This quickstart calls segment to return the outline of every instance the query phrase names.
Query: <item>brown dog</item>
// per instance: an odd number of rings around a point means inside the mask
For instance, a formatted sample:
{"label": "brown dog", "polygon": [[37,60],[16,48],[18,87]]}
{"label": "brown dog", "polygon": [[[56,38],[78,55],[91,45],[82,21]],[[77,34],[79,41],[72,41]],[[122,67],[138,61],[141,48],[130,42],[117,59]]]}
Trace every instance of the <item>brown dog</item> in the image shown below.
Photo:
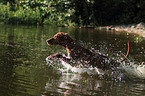
{"label": "brown dog", "polygon": [[64,47],[67,51],[68,55],[67,57],[61,56],[63,55],[56,53],[58,54],[54,54],[47,57],[47,59],[50,59],[56,57],[54,58],[58,58],[68,63],[73,66],[90,66],[99,68],[103,70],[111,69],[114,70],[114,67],[115,69],[117,65],[118,67],[120,63],[119,63],[114,60],[108,58],[108,57],[94,53],[89,50],[82,47],[76,44],[72,39],[67,33],[60,32],[58,33],[51,38],[47,40],[46,41],[48,45],[60,45]]}

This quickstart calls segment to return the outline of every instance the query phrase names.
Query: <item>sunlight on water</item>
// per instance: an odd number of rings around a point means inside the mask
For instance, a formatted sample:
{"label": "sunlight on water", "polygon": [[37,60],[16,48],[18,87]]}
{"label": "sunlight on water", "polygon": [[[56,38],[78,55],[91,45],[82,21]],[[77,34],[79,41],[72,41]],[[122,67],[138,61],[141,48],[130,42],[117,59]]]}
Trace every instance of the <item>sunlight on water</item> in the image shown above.
{"label": "sunlight on water", "polygon": [[124,25],[112,26],[98,27],[99,30],[106,29],[109,31],[110,30],[121,31],[125,31],[131,33],[136,33],[144,37],[145,37],[145,23],[141,22],[137,24]]}

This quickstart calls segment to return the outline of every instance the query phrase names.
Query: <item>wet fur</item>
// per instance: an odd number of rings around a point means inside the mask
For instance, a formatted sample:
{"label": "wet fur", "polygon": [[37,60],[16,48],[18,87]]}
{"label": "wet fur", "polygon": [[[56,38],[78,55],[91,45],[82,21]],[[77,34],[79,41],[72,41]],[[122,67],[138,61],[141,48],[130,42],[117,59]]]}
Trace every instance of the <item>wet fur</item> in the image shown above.
{"label": "wet fur", "polygon": [[60,54],[59,53],[53,54],[47,57],[47,59],[56,58],[58,58],[68,63],[73,66],[90,66],[99,68],[103,70],[107,70],[110,69],[114,70],[115,67],[120,65],[119,64],[119,63],[114,60],[111,59],[105,56],[94,53],[89,50],[84,48],[85,47],[80,46],[73,41],[73,39],[66,33],[60,32],[58,33],[51,38],[47,40],[46,41],[48,45],[58,45],[63,46],[66,50],[68,54],[68,56],[67,57],[63,56]]}

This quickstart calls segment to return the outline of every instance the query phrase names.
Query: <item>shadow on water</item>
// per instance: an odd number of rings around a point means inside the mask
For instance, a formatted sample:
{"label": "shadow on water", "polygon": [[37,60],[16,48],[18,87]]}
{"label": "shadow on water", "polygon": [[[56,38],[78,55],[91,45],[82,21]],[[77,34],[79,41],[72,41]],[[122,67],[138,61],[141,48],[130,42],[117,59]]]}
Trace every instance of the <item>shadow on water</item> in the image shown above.
{"label": "shadow on water", "polygon": [[46,44],[46,40],[54,35],[58,32],[62,31],[64,32],[68,32],[75,41],[86,48],[94,52],[103,54],[111,58],[115,59],[119,61],[123,58],[126,53],[127,49],[127,41],[130,41],[130,52],[128,57],[126,61],[121,64],[129,67],[125,67],[127,71],[133,72],[133,70],[127,70],[130,68],[130,64],[137,65],[132,67],[135,68],[140,64],[142,68],[144,64],[144,55],[145,41],[143,40],[140,42],[135,42],[133,38],[139,37],[134,34],[128,34],[124,32],[118,33],[120,32],[114,32],[98,31],[93,29],[89,29],[67,28],[51,26],[22,26],[4,25],[0,25],[0,68],[0,95],[5,96],[35,96],[66,95],[102,95],[100,96],[109,95],[145,95],[145,86],[143,78],[134,77],[134,74],[130,74],[128,80],[128,77],[123,80],[117,80],[107,79],[102,76],[97,74],[93,75],[85,74],[87,73],[81,74],[70,72],[61,72],[58,68],[63,68],[62,63],[58,60],[54,60],[48,64],[45,60],[47,56],[58,52],[66,55],[66,51],[59,46],[49,46]]}

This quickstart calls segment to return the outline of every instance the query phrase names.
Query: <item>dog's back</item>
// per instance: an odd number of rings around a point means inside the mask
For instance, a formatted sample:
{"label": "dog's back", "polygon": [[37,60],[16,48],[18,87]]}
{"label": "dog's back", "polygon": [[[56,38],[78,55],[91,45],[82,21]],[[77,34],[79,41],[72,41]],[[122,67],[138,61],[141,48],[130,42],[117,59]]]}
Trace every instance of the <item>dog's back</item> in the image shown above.
{"label": "dog's back", "polygon": [[75,60],[76,64],[78,62],[84,65],[84,66],[88,65],[87,66],[97,67],[103,69],[103,70],[113,68],[120,65],[120,63],[115,61],[116,60],[111,59],[106,56],[94,53],[89,50],[77,45],[75,45],[77,46],[72,49],[70,49],[70,53],[69,53],[71,58],[74,60]]}

